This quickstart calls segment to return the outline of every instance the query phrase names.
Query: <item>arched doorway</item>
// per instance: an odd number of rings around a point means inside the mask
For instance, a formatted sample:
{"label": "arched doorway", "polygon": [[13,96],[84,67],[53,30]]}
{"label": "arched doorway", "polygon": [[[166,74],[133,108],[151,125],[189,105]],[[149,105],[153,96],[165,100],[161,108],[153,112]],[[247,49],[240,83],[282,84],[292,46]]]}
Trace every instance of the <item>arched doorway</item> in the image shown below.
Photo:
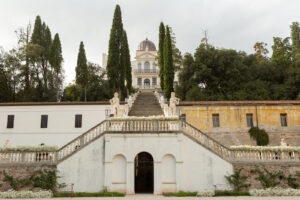
{"label": "arched doorway", "polygon": [[135,172],[134,170],[135,178],[135,193],[153,193],[154,189],[154,173],[153,158],[150,153],[144,152],[140,152],[135,158]]}
{"label": "arched doorway", "polygon": [[145,79],[144,82],[144,88],[150,88],[150,80],[149,79]]}

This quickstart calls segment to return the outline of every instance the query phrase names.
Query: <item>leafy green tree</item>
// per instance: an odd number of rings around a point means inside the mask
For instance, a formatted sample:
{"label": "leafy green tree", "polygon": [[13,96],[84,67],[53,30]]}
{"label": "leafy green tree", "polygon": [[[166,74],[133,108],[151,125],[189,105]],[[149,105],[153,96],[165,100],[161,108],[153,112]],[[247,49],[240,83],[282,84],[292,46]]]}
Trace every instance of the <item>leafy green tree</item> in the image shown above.
{"label": "leafy green tree", "polygon": [[86,95],[88,83],[88,72],[87,61],[84,46],[83,42],[81,42],[80,45],[77,61],[76,72],[76,83],[78,84],[83,88],[84,92],[84,101],[87,101],[87,95]]}
{"label": "leafy green tree", "polygon": [[256,42],[254,46],[254,49],[256,53],[256,57],[258,62],[260,63],[264,61],[267,57],[268,52],[269,52],[267,48],[266,49],[267,44],[263,42]]}
{"label": "leafy green tree", "polygon": [[100,101],[109,100],[111,97],[108,82],[107,80],[104,80],[105,73],[101,70],[101,67],[97,64],[89,62],[88,62],[89,82],[87,90],[88,101]]}
{"label": "leafy green tree", "polygon": [[51,45],[50,55],[49,60],[52,68],[54,72],[53,77],[54,77],[53,82],[55,83],[55,87],[56,93],[57,101],[59,101],[59,92],[62,86],[62,63],[63,61],[61,44],[59,36],[59,34],[55,34],[54,39]]}
{"label": "leafy green tree", "polygon": [[[94,63],[89,62],[87,63],[88,75],[88,84],[86,94],[88,102],[89,101],[102,101],[107,100],[111,98],[110,94],[109,89],[108,81],[104,79],[105,74],[99,65]],[[65,88],[63,97],[63,101],[77,101],[84,100],[85,96],[80,85],[73,83],[74,84],[70,84]]]}
{"label": "leafy green tree", "polygon": [[[190,54],[188,53],[184,55],[183,62],[183,67],[180,71],[179,75],[179,84],[176,88],[176,93],[178,97],[182,100],[186,100],[186,96],[188,91],[192,89],[195,85],[193,79],[193,77],[195,69],[195,62],[193,56]],[[198,87],[196,85],[196,91]],[[197,94],[199,93],[197,92],[196,92]],[[190,97],[189,99],[191,100]]]}
{"label": "leafy green tree", "polygon": [[80,101],[81,93],[81,89],[79,85],[75,83],[73,83],[68,85],[67,85],[64,90],[63,97],[63,101],[69,101],[73,102],[73,101],[77,102],[75,101]]}
{"label": "leafy green tree", "polygon": [[129,94],[132,89],[132,70],[131,66],[130,55],[128,43],[126,31],[123,32],[122,53],[122,64],[125,69],[125,76],[126,84],[127,94],[125,95],[123,93],[123,96],[125,96],[129,95]]}
{"label": "leafy green tree", "polygon": [[124,66],[122,66],[121,61],[121,53],[123,37],[124,33],[123,32],[123,26],[122,21],[121,10],[119,5],[116,5],[111,29],[110,34],[108,53],[107,70],[107,75],[109,83],[111,89],[111,93],[118,91],[120,96],[123,87],[125,78],[124,73],[125,73]]}
{"label": "leafy green tree", "polygon": [[158,58],[158,62],[160,70],[159,73],[160,80],[160,84],[162,91],[164,88],[164,48],[165,32],[165,27],[163,23],[164,22],[161,22],[159,28],[159,41]]}
{"label": "leafy green tree", "polygon": [[24,30],[24,28],[17,29],[16,34],[18,38],[18,55],[22,63],[23,63],[20,69],[21,72],[20,72],[24,78],[23,81],[25,93],[28,94],[29,91],[31,86],[31,81],[30,83],[31,75],[31,70],[30,65],[29,58],[27,54],[27,46],[29,45],[31,36],[31,24],[29,23]]}
{"label": "leafy green tree", "polygon": [[4,52],[1,48],[0,51],[0,95],[0,102],[5,102],[12,101],[13,94],[12,93],[12,89],[9,81],[8,74],[6,71],[5,62],[5,57]]}
{"label": "leafy green tree", "polygon": [[172,28],[170,26],[169,28],[172,44],[172,53],[173,59],[174,71],[178,71],[182,65],[182,61],[183,61],[182,55],[179,49],[177,48],[176,43],[176,37],[174,32]]}
{"label": "leafy green tree", "polygon": [[174,70],[172,52],[172,43],[169,28],[170,27],[166,26],[166,32],[164,44],[164,51],[163,49],[164,55],[164,93],[167,98],[170,98],[171,94],[174,90],[173,86],[174,78]]}
{"label": "leafy green tree", "polygon": [[271,188],[275,187],[280,184],[280,183],[279,179],[284,177],[282,172],[277,172],[273,173],[268,170],[265,167],[263,173],[260,169],[256,168],[257,169],[250,171],[253,173],[257,173],[258,175],[255,179],[259,181],[264,189],[269,188]]}
{"label": "leafy green tree", "polygon": [[235,191],[240,191],[244,188],[246,189],[250,187],[252,185],[250,184],[246,184],[245,182],[247,181],[248,177],[249,176],[245,176],[241,175],[241,170],[243,169],[238,169],[240,170],[235,170],[234,174],[233,174],[229,176],[225,176],[225,177],[228,182],[229,183],[233,186]]}

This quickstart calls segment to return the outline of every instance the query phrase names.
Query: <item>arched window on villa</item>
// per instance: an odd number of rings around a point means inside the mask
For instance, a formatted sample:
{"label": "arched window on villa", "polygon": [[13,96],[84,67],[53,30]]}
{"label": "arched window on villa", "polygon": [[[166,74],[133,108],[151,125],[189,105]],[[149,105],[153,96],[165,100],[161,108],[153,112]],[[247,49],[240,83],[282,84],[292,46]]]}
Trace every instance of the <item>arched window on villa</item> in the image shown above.
{"label": "arched window on villa", "polygon": [[152,66],[153,69],[154,74],[156,71],[156,64],[157,63],[153,62],[153,68]]}
{"label": "arched window on villa", "polygon": [[142,64],[140,63],[138,63],[138,72],[140,72],[141,74],[142,70]]}
{"label": "arched window on villa", "polygon": [[149,73],[150,71],[150,64],[147,60],[147,62],[145,62],[144,67],[144,71],[145,73]]}

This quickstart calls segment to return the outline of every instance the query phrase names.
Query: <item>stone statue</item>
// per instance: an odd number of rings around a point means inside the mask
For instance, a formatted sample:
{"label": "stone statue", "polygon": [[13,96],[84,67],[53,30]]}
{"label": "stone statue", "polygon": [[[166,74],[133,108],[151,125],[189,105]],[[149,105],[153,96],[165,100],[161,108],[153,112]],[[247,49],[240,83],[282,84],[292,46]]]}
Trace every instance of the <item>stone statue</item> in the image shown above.
{"label": "stone statue", "polygon": [[119,117],[120,115],[120,101],[118,95],[117,91],[116,93],[115,91],[114,96],[111,100],[110,98],[110,102],[113,108],[113,111],[114,117]]}
{"label": "stone statue", "polygon": [[10,146],[10,140],[6,140],[4,144],[4,147],[6,147]]}
{"label": "stone statue", "polygon": [[287,142],[286,144],[284,137],[281,138],[280,146],[287,146]]}
{"label": "stone statue", "polygon": [[170,102],[170,106],[169,104],[170,108],[170,116],[175,116],[176,114],[176,105],[180,104],[179,103],[179,98],[176,98],[175,96],[175,92],[172,92],[171,95]]}

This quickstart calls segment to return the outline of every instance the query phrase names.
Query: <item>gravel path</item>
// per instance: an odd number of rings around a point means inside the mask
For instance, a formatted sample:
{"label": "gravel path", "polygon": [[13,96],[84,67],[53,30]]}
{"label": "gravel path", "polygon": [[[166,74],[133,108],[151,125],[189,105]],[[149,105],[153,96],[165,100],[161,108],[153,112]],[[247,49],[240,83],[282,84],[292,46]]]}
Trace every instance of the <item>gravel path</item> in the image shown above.
{"label": "gravel path", "polygon": [[92,197],[72,198],[61,198],[43,199],[40,200],[95,200],[102,200],[100,199],[107,200],[144,200],[157,199],[162,200],[160,199],[169,200],[192,200],[196,199],[205,200],[299,200],[300,198],[298,197],[166,197],[158,195],[128,195],[124,197]]}

